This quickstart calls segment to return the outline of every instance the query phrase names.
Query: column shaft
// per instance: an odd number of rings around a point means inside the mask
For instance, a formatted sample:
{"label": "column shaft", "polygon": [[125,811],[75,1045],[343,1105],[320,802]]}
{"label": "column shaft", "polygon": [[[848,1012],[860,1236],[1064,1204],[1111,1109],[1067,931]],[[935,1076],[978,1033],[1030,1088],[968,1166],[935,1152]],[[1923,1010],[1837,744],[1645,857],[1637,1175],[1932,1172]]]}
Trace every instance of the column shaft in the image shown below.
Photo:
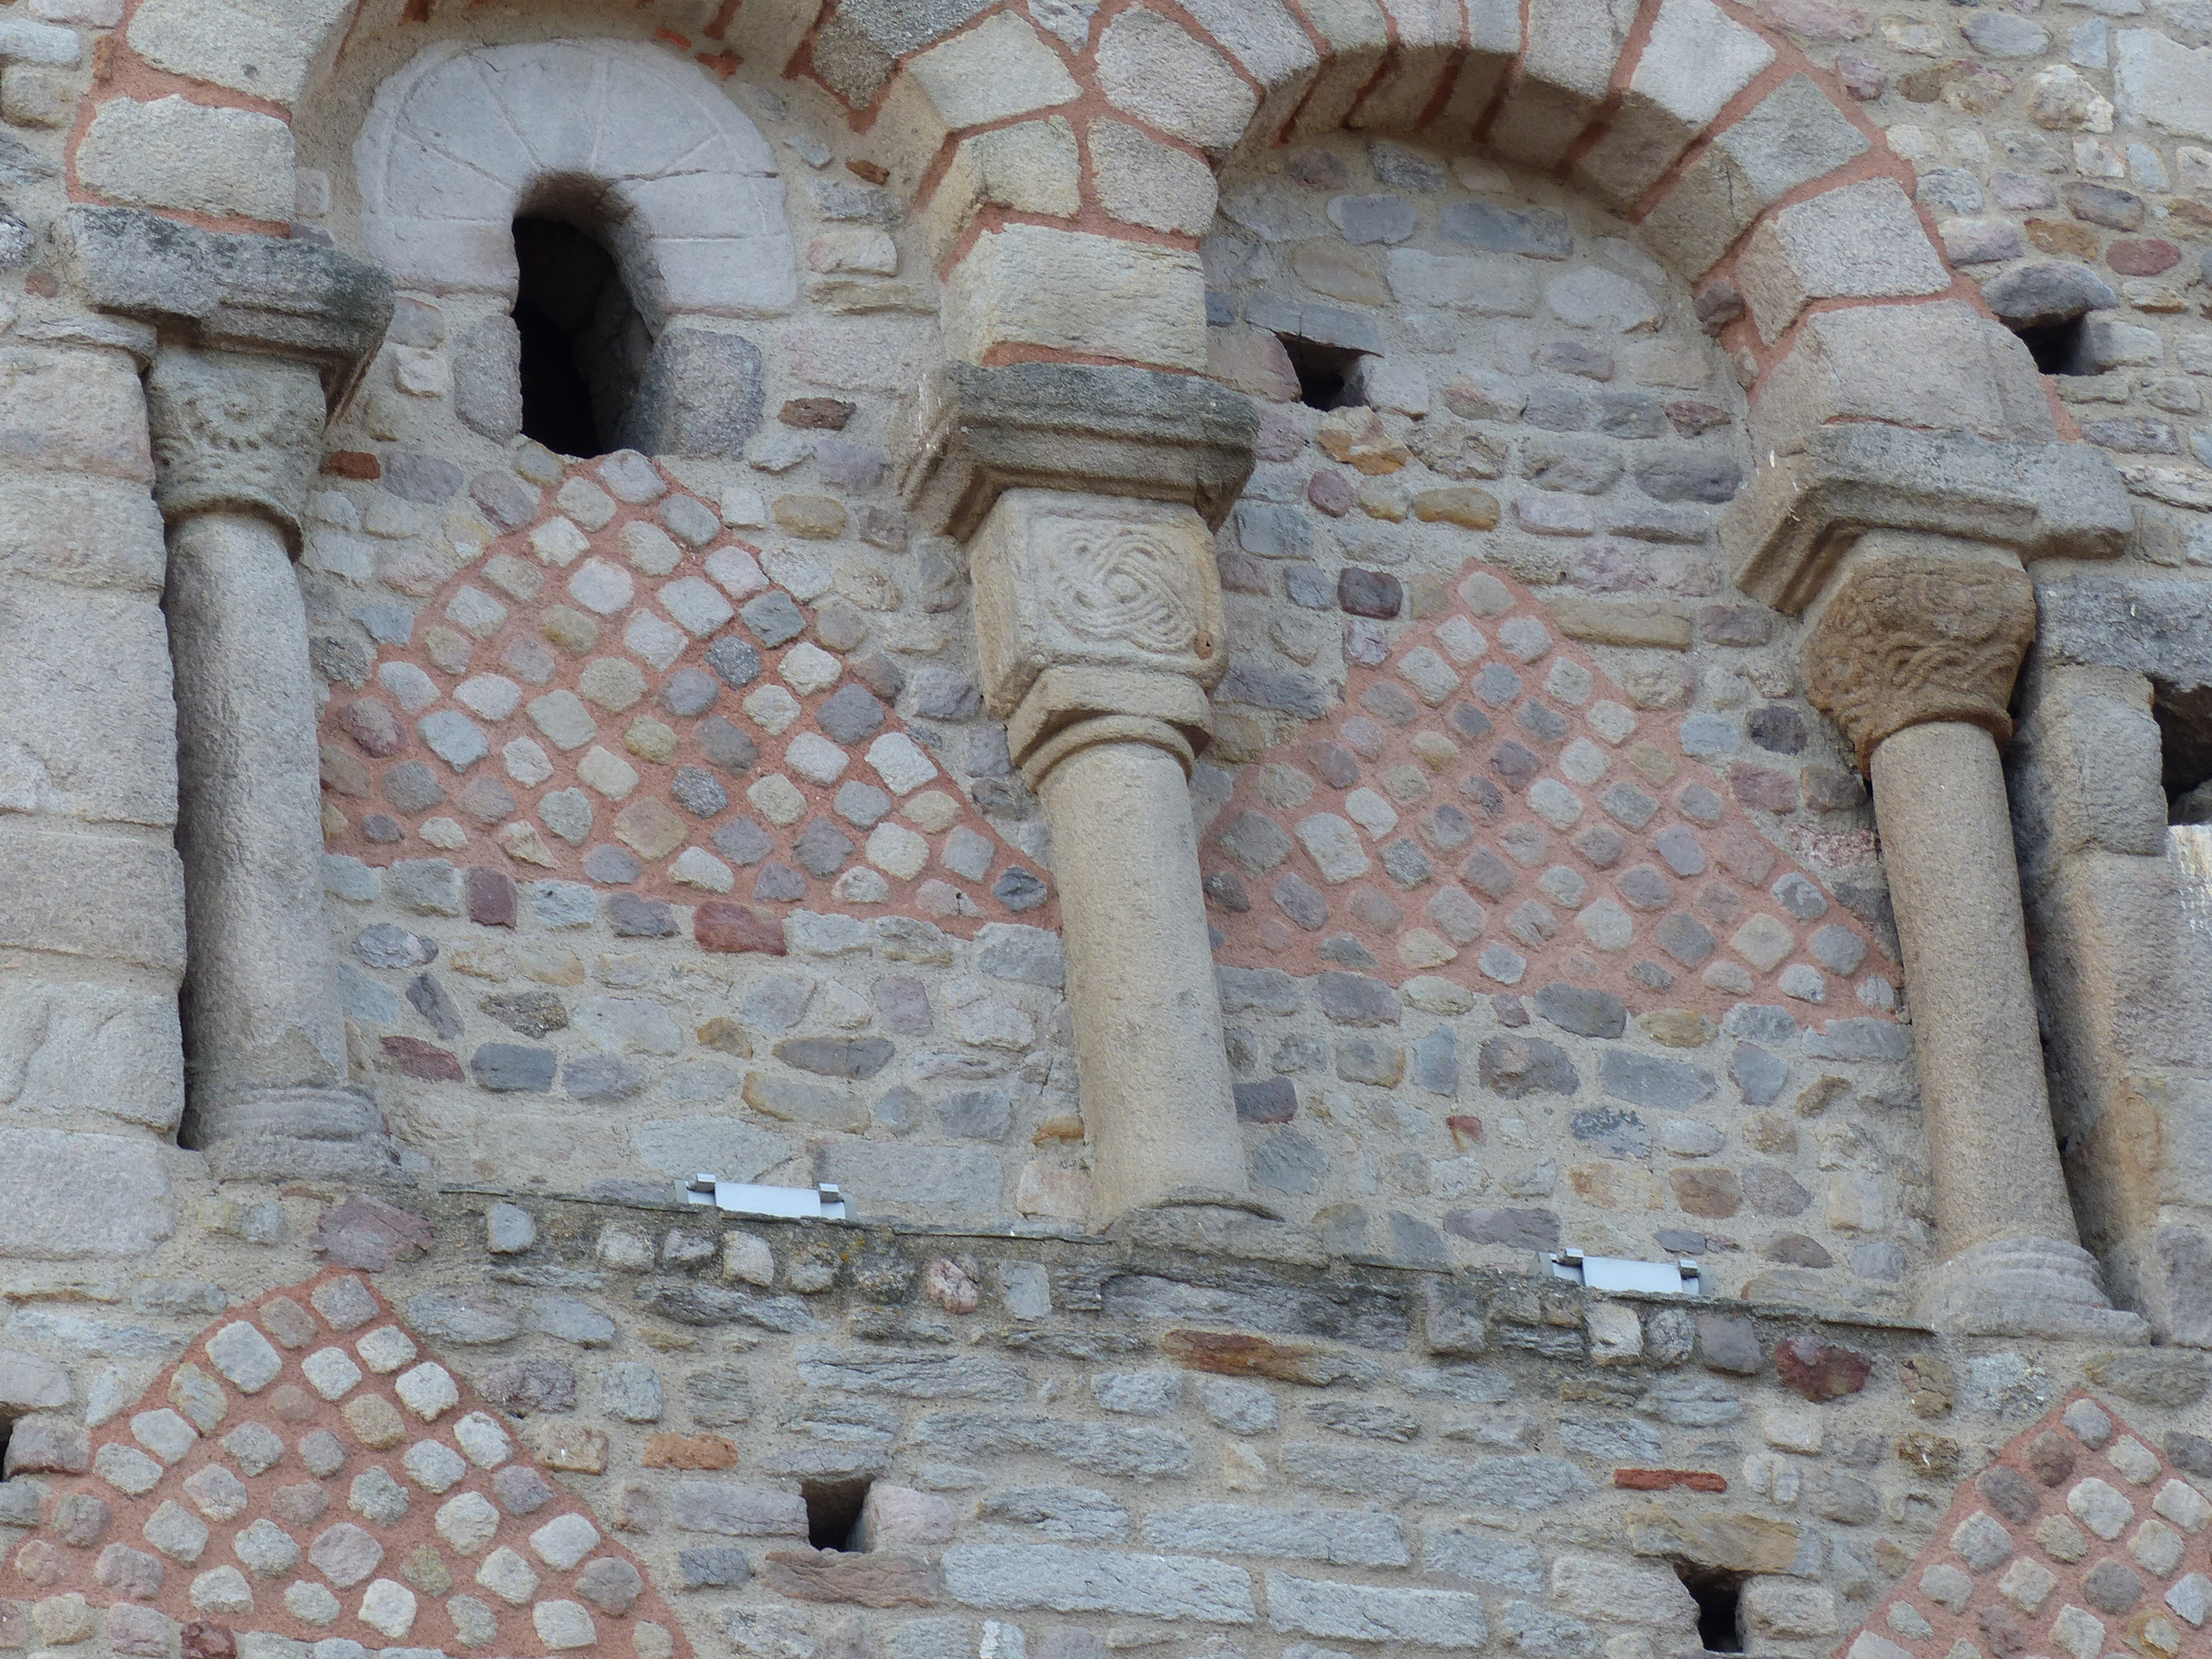
{"label": "column shaft", "polygon": [[1164,749],[1140,741],[1108,741],[1074,750],[1044,777],[1040,792],[1053,838],[1084,1112],[1093,1150],[1093,1179],[1102,1218],[1160,1203],[1241,1202],[1246,1182],[1207,930],[1188,786],[1180,761]]}
{"label": "column shaft", "polygon": [[179,845],[186,872],[188,967],[184,998],[189,1061],[187,1145],[224,1150],[229,1171],[350,1168],[369,1161],[363,1143],[380,1127],[374,1103],[347,1086],[348,1060],[335,945],[323,901],[318,753],[304,611],[283,532],[264,516],[215,511],[185,518],[171,526],[167,605],[179,703],[180,793]]}
{"label": "column shaft", "polygon": [[1980,726],[1944,720],[1907,727],[1885,738],[1874,752],[1871,770],[1881,841],[1911,993],[1916,1054],[1942,1251],[1949,1258],[1993,1238],[2077,1240],[2053,1137],[2002,771],[1995,740]]}

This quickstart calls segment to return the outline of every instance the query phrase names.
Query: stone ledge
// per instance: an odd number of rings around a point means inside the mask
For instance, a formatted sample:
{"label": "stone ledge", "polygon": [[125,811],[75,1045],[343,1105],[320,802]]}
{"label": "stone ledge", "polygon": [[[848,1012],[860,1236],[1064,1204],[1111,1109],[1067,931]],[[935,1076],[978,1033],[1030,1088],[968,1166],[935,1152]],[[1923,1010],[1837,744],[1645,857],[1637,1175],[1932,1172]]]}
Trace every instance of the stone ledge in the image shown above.
{"label": "stone ledge", "polygon": [[964,538],[974,532],[1005,489],[1033,487],[1188,502],[1217,529],[1252,471],[1258,417],[1248,400],[1203,379],[1134,368],[1041,363],[985,368],[952,362],[932,371],[902,410],[893,436],[900,495],[928,529]]}
{"label": "stone ledge", "polygon": [[2147,579],[2096,573],[2036,585],[2040,623],[2035,653],[2038,662],[2118,667],[2147,674],[2185,690],[2212,684],[2212,581],[2185,579]]}
{"label": "stone ledge", "polygon": [[2085,445],[2007,442],[1923,434],[1883,425],[1849,424],[1816,428],[1799,449],[1769,459],[1723,515],[1719,533],[1735,583],[1746,593],[1788,613],[1799,614],[1818,596],[1858,532],[1875,527],[1927,532],[2016,548],[2026,560],[2054,557],[2104,559],[2119,556],[2133,531],[2134,514],[2119,477],[2108,458]]}
{"label": "stone ledge", "polygon": [[185,324],[204,345],[306,357],[320,366],[330,405],[341,408],[380,348],[393,311],[392,281],[380,268],[311,241],[203,231],[144,210],[77,205],[69,210],[64,236],[76,283],[92,305],[166,325]]}

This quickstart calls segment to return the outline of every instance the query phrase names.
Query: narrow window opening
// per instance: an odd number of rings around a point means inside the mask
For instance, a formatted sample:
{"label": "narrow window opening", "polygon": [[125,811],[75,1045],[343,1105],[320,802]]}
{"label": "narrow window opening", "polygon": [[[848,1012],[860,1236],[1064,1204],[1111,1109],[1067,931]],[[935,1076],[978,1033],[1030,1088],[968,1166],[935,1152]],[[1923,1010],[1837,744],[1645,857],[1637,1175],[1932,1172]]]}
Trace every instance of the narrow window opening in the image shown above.
{"label": "narrow window opening", "polygon": [[802,1495],[807,1513],[809,1542],[815,1549],[846,1552],[865,1549],[866,1540],[856,1537],[862,1510],[871,1483],[866,1478],[851,1480],[809,1481],[802,1483]]}
{"label": "narrow window opening", "polygon": [[14,1426],[13,1420],[0,1417],[0,1468],[6,1468],[6,1457]]}
{"label": "narrow window opening", "polygon": [[1329,345],[1294,335],[1278,335],[1299,383],[1301,404],[1322,410],[1335,410],[1344,401],[1346,386],[1355,366],[1365,354],[1352,349]]}
{"label": "narrow window opening", "polygon": [[2179,689],[2163,683],[2154,683],[2153,712],[2161,732],[2161,782],[2169,802],[2169,823],[2212,823],[2212,687]]}
{"label": "narrow window opening", "polygon": [[2084,317],[2078,315],[2053,322],[2014,325],[2014,331],[2027,348],[2039,371],[2045,374],[2069,376],[2094,374],[2097,368],[2086,362],[2083,344]]}
{"label": "narrow window opening", "polygon": [[513,224],[520,278],[514,314],[520,337],[524,434],[561,455],[591,458],[612,450],[652,343],[613,257],[593,236],[565,220],[521,216]]}
{"label": "narrow window opening", "polygon": [[1715,1653],[1744,1653],[1740,1605],[1745,1575],[1677,1565],[1679,1577],[1697,1604],[1699,1639],[1705,1651]]}

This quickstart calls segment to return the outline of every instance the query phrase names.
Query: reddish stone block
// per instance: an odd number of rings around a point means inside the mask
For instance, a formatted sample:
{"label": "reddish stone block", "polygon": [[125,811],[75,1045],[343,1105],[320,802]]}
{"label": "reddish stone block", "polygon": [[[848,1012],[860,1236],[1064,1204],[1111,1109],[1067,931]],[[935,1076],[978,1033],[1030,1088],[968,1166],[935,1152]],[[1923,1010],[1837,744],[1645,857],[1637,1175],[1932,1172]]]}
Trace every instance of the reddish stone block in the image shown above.
{"label": "reddish stone block", "polygon": [[2179,262],[2182,252],[2175,244],[2160,238],[2124,238],[2114,240],[2106,251],[2106,264],[2118,274],[2130,276],[2153,276],[2167,270]]}
{"label": "reddish stone block", "polygon": [[[168,1659],[170,1627],[168,1620],[155,1609],[125,1604],[111,1607],[106,1616],[106,1636],[111,1651],[134,1659]],[[0,1646],[9,1645],[4,1627],[0,1627]]]}
{"label": "reddish stone block", "polygon": [[428,1221],[357,1192],[325,1212],[319,1220],[316,1246],[331,1264],[375,1272],[388,1269],[396,1261],[428,1253],[435,1236]]}
{"label": "reddish stone block", "polygon": [[426,1042],[403,1036],[386,1036],[380,1040],[384,1054],[402,1074],[424,1080],[458,1082],[465,1081],[465,1071],[456,1055]]}
{"label": "reddish stone block", "polygon": [[1302,1344],[1277,1342],[1249,1334],[1178,1329],[1166,1333],[1159,1344],[1164,1354],[1189,1369],[1226,1376],[1264,1376],[1321,1387],[1356,1373],[1352,1364]]}
{"label": "reddish stone block", "polygon": [[779,412],[779,421],[787,427],[804,429],[818,429],[842,433],[857,410],[855,404],[830,397],[810,397],[787,400]]}
{"label": "reddish stone block", "polygon": [[1869,1378],[1874,1366],[1871,1357],[1810,1335],[1796,1335],[1781,1340],[1774,1350],[1777,1368],[1785,1383],[1802,1396],[1818,1404],[1861,1391]]}
{"label": "reddish stone block", "polygon": [[325,457],[322,464],[321,471],[333,476],[360,481],[374,481],[381,477],[381,462],[374,454],[365,452],[337,451]]}
{"label": "reddish stone block", "polygon": [[790,1550],[768,1553],[763,1576],[769,1584],[787,1596],[812,1601],[854,1603],[876,1607],[933,1606],[942,1595],[943,1586],[936,1565],[922,1555],[886,1552],[852,1554],[835,1551]]}
{"label": "reddish stone block", "polygon": [[1217,550],[1217,561],[1223,586],[1229,591],[1266,596],[1273,593],[1272,579],[1267,566],[1261,561],[1242,551],[1223,549]]}
{"label": "reddish stone block", "polygon": [[727,902],[707,902],[699,907],[695,915],[694,935],[699,945],[708,950],[729,952],[752,951],[777,956],[787,952],[781,921],[769,912],[750,906]]}
{"label": "reddish stone block", "polygon": [[236,1659],[237,1645],[234,1633],[230,1627],[208,1621],[192,1621],[184,1625],[181,1633],[181,1659]]}
{"label": "reddish stone block", "polygon": [[1753,885],[1762,884],[1778,860],[1773,848],[1747,826],[1738,823],[1729,825],[1723,832],[1718,857],[1725,870]]}
{"label": "reddish stone block", "polygon": [[1749,809],[1784,814],[1796,810],[1800,803],[1798,780],[1794,773],[1784,773],[1754,765],[1740,763],[1731,766],[1729,773],[1730,787],[1739,802]]}
{"label": "reddish stone block", "polygon": [[465,886],[468,912],[471,921],[480,925],[514,927],[517,921],[518,888],[512,878],[501,870],[485,866],[471,866],[465,871]]}
{"label": "reddish stone block", "polygon": [[696,1471],[728,1469],[737,1466],[738,1449],[733,1443],[717,1434],[701,1434],[690,1436],[660,1431],[649,1437],[641,1458],[644,1468]]}
{"label": "reddish stone block", "polygon": [[1467,1146],[1481,1144],[1483,1140],[1483,1122],[1480,1116],[1469,1115],[1453,1115],[1446,1118],[1447,1127],[1453,1138],[1455,1150],[1462,1150]]}
{"label": "reddish stone block", "polygon": [[1725,1477],[1712,1471],[1641,1468],[1617,1468],[1614,1473],[1615,1487],[1639,1491],[1656,1491],[1677,1488],[1711,1492],[1724,1492],[1729,1486]]}
{"label": "reddish stone block", "polygon": [[69,1571],[69,1564],[59,1550],[44,1540],[32,1539],[22,1545],[16,1553],[14,1565],[15,1574],[31,1584],[45,1589],[59,1583]]}

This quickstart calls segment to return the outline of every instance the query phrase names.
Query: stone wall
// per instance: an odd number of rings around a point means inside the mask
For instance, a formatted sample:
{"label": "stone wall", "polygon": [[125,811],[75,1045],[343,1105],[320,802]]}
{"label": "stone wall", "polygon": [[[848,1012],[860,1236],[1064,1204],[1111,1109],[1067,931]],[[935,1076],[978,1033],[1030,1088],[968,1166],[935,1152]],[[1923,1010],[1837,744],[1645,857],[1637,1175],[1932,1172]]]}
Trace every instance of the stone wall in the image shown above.
{"label": "stone wall", "polygon": [[1229,1250],[728,1221],[708,1213],[484,1196],[386,1205],[285,1196],[221,1212],[233,1232],[150,1258],[144,1276],[101,1287],[58,1276],[0,1332],[11,1433],[0,1504],[0,1639],[15,1647],[173,1659],[234,1639],[240,1654],[371,1649],[745,1655],[1320,1651],[1387,1644],[1629,1658],[1695,1650],[1698,1610],[1682,1581],[1737,1584],[1746,1651],[1812,1655],[1867,1621],[1875,1654],[1942,1652],[1954,1638],[2088,1653],[2100,1638],[2171,1656],[2205,1620],[2204,1366],[2191,1356],[1944,1344],[1895,1324],[1808,1326],[1774,1310],[1601,1299],[1555,1280],[1411,1271],[1322,1257],[1290,1230],[1253,1223]]}

